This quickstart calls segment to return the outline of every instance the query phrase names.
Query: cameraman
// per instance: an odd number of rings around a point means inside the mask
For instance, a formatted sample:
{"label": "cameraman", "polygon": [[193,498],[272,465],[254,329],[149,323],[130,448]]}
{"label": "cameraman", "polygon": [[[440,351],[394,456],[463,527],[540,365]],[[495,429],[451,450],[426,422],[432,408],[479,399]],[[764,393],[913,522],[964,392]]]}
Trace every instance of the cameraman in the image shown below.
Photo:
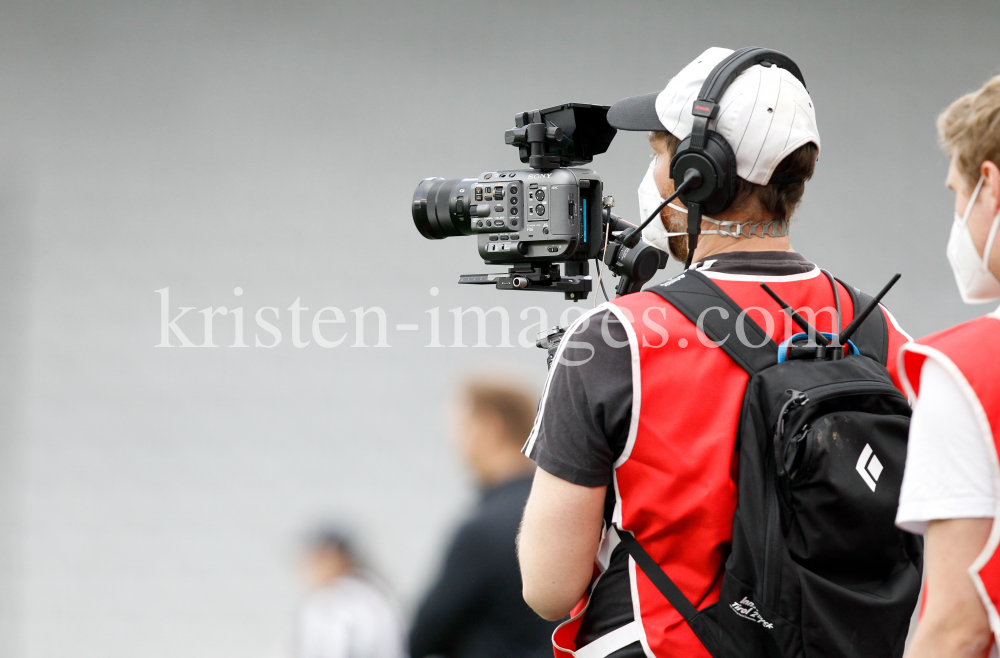
{"label": "cameraman", "polygon": [[[607,303],[583,316],[568,329],[547,381],[532,433],[522,451],[538,464],[518,541],[525,600],[546,620],[572,615],[552,636],[556,649],[585,657],[709,656],[688,625],[628,555],[617,533],[630,532],[699,610],[716,603],[731,541],[736,499],[736,433],[748,375],[720,349],[712,349],[693,324],[655,293],[641,292]],[[811,97],[796,77],[779,67],[755,65],[741,73],[721,97],[718,118],[709,125],[726,139],[736,155],[737,199],[727,211],[704,219],[692,266],[719,286],[779,343],[794,333],[779,307],[759,286],[764,281],[795,309],[812,309],[818,331],[837,331],[833,285],[818,267],[791,249],[788,224],[815,166],[820,144]],[[710,71],[733,51],[711,47],[672,78],[662,92],[626,99],[611,107],[607,120],[621,130],[648,131],[654,158],[639,188],[642,221],[675,189],[669,171],[672,156],[681,140],[692,132],[692,104]],[[644,238],[682,262],[687,258],[686,209],[679,201],[664,208],[644,232]],[[907,338],[889,317],[889,369],[895,379],[895,354]],[[854,316],[848,291],[839,286],[844,325]]]}

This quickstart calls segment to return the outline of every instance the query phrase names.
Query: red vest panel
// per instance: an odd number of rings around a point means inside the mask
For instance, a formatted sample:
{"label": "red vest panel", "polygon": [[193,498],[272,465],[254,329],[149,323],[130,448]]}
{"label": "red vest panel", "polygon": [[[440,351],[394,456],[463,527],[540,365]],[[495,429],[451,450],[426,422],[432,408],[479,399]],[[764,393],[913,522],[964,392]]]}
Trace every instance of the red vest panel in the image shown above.
{"label": "red vest panel", "polygon": [[[994,462],[994,491],[1000,493],[1000,481],[996,481],[1000,466],[997,461],[997,452],[1000,448],[1000,318],[990,315],[967,322],[906,345],[899,351],[899,362],[907,392],[914,400],[919,396],[921,370],[926,359],[931,357],[949,372],[965,393],[985,435],[992,436],[994,449],[990,451]],[[1000,540],[1000,524],[994,523],[987,544],[970,569],[973,580],[985,606],[998,643],[1000,627],[1000,554],[996,551]],[[1000,520],[1000,496],[994,517]]]}

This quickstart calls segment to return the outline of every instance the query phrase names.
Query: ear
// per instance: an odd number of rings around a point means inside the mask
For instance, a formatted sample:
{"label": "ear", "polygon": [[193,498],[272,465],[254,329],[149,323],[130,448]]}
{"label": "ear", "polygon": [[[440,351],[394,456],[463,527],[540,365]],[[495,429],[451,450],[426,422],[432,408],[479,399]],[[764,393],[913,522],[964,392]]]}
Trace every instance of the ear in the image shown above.
{"label": "ear", "polygon": [[1000,210],[1000,166],[991,161],[987,160],[982,163],[980,168],[981,174],[984,178],[983,187],[980,192],[980,198],[986,203],[991,215],[996,215]]}

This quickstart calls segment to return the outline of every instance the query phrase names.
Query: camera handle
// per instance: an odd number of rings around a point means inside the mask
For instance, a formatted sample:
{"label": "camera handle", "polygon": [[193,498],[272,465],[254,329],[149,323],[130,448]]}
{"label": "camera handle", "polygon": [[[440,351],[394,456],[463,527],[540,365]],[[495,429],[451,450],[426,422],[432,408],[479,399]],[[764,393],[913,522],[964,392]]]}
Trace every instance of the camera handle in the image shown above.
{"label": "camera handle", "polygon": [[[541,170],[559,168],[560,160],[558,156],[548,155],[548,149],[550,144],[559,142],[563,137],[563,132],[561,128],[542,122],[540,114],[536,117],[531,117],[532,113],[524,113],[518,121],[525,124],[505,132],[505,143],[518,147],[522,157],[522,161],[526,161],[531,168]],[[531,118],[539,120],[535,122],[528,122]]]}
{"label": "camera handle", "polygon": [[[667,254],[636,237],[629,241],[628,236],[636,236],[635,226],[612,213],[613,201],[605,205],[604,212],[605,231],[608,235],[617,234],[609,238],[603,257],[604,264],[614,275],[620,277],[616,292],[616,297],[640,291],[645,284],[655,275],[656,271],[663,269],[669,260]],[[622,236],[627,236],[623,241]]]}
{"label": "camera handle", "polygon": [[[641,240],[642,230],[653,221],[659,219],[661,210],[671,201],[688,189],[697,189],[702,183],[702,174],[692,167],[686,171],[682,182],[668,198],[662,201],[650,215],[637,227],[612,214],[609,209],[614,205],[613,198],[605,203],[604,212],[605,227],[609,234],[618,233],[609,239],[603,258],[606,265],[615,275],[621,277],[615,295],[620,296],[641,290],[642,286],[654,276],[656,271],[665,267],[669,259],[666,253],[649,245]],[[698,224],[700,229],[700,215],[695,207],[694,212],[699,218]],[[693,241],[696,245],[697,235],[694,235]],[[689,234],[689,244],[692,238]]]}

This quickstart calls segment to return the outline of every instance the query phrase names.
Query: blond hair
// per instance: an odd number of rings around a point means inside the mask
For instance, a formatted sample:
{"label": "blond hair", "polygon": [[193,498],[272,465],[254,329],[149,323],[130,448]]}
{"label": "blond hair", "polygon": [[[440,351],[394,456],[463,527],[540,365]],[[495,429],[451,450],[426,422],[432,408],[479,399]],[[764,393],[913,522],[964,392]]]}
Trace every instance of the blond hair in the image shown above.
{"label": "blond hair", "polygon": [[958,171],[971,187],[980,179],[980,167],[984,161],[990,161],[1000,165],[1000,74],[990,79],[979,89],[964,95],[953,102],[937,119],[937,127],[941,144],[954,163]]}

